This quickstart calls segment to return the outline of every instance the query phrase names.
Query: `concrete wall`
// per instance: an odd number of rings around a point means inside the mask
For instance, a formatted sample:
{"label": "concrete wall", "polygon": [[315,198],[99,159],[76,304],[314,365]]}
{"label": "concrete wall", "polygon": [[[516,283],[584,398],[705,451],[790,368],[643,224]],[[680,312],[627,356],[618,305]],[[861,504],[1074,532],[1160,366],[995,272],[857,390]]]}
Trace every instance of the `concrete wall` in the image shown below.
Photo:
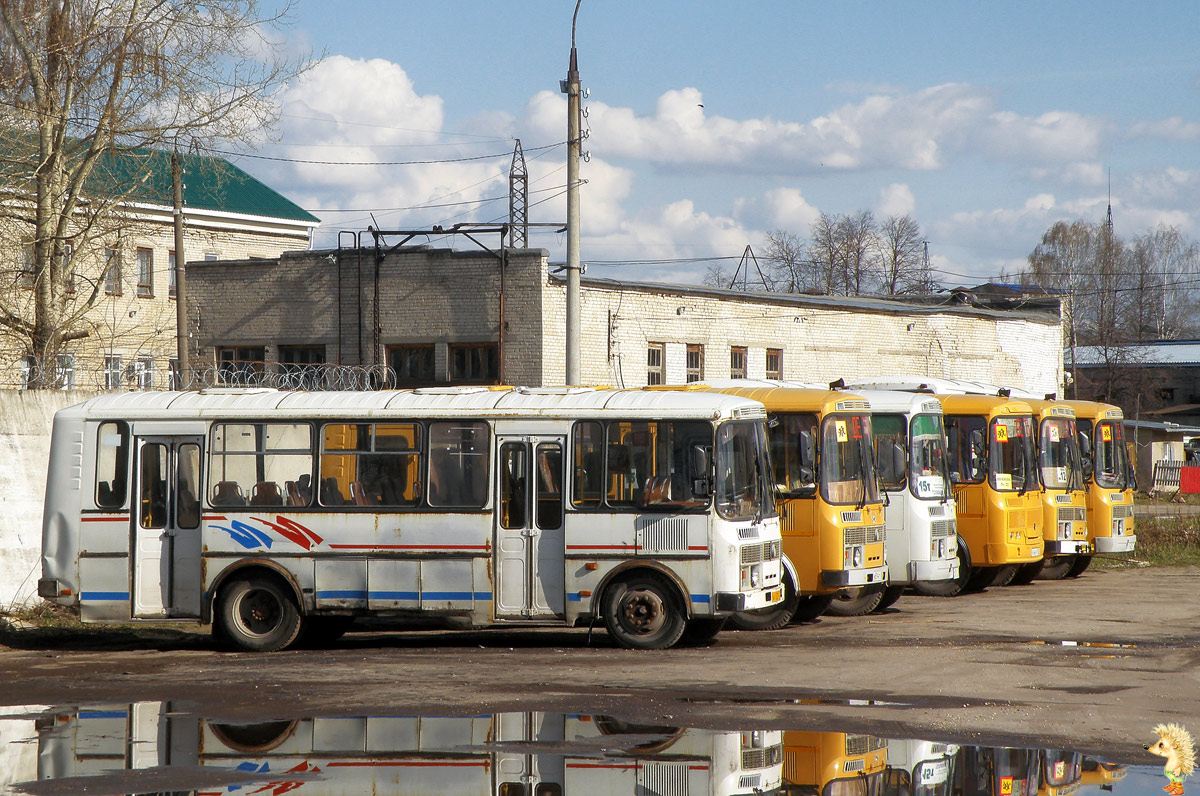
{"label": "concrete wall", "polygon": [[79,403],[93,397],[93,393],[48,390],[22,391],[0,391],[0,449],[4,465],[0,467],[0,494],[5,495],[0,513],[0,606],[21,605],[37,602],[36,585],[41,573],[41,526],[53,414],[59,409]]}

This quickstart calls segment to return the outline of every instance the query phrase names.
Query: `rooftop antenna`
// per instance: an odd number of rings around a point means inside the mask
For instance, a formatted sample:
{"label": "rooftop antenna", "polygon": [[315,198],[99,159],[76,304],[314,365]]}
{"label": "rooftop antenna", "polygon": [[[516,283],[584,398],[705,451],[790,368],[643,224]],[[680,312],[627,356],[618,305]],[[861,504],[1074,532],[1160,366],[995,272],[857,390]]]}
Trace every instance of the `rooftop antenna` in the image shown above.
{"label": "rooftop antenna", "polygon": [[[749,264],[752,261],[764,289],[769,292],[770,288],[750,245],[748,243],[741,257],[737,268],[730,282],[729,289],[733,289],[737,281],[739,275],[741,275],[743,280],[742,290],[747,292],[748,288]],[[743,275],[743,268],[745,268],[745,272]]]}

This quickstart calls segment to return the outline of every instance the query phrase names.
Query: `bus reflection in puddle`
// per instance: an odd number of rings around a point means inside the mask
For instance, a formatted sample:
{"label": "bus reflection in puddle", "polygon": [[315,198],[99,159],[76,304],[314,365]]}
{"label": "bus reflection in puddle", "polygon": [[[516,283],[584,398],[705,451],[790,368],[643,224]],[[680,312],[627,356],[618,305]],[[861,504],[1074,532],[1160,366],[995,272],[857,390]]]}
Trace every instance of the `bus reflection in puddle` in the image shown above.
{"label": "bus reflection in puddle", "polygon": [[1142,788],[1118,786],[1130,769],[1067,751],[969,746],[911,739],[886,739],[866,734],[799,730],[719,731],[635,724],[612,717],[538,712],[515,712],[463,717],[431,716],[314,717],[242,723],[204,719],[173,710],[169,702],[140,703],[67,709],[42,709],[10,710],[0,721],[0,791],[63,796],[78,794],[190,793],[196,796],[264,795],[327,796],[370,794],[374,796],[704,796],[1072,796],[1081,788],[1138,793]]}

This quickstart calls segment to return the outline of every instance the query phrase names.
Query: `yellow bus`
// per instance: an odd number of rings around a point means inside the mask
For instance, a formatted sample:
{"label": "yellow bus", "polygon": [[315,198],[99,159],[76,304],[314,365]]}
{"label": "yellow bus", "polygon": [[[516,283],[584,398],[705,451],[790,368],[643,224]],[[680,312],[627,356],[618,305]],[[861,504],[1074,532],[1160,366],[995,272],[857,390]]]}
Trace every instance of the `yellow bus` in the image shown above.
{"label": "yellow bus", "polygon": [[1064,577],[1081,556],[1090,554],[1083,477],[1074,408],[1048,397],[1044,399],[1021,398],[1033,408],[1035,416],[1039,474],[1041,485],[1043,560],[1022,565],[1010,581],[1019,584],[1028,583],[1038,576],[1056,578]]}
{"label": "yellow bus", "polygon": [[977,591],[1012,578],[1020,565],[1040,561],[1043,554],[1041,500],[1037,466],[1033,410],[1028,402],[1001,396],[978,394],[978,384],[917,376],[865,379],[852,385],[852,389],[895,389],[935,393],[942,404],[948,443],[948,463],[955,501],[958,537],[959,576],[950,581],[914,583],[914,588],[924,594],[950,596],[966,591]]}
{"label": "yellow bus", "polygon": [[1081,783],[1082,765],[1083,757],[1081,753],[1062,750],[1046,750],[1042,754],[1042,774],[1037,796],[1071,796],[1079,790]]}
{"label": "yellow bus", "polygon": [[887,766],[888,744],[886,740],[872,735],[813,731],[784,731],[783,736],[783,778],[782,793],[796,796],[815,793],[819,796],[884,796],[884,773]]}
{"label": "yellow bus", "polygon": [[794,621],[810,621],[826,611],[841,592],[865,590],[865,600],[879,602],[887,582],[884,509],[875,469],[869,402],[859,395],[830,389],[784,386],[773,382],[730,380],[670,386],[664,389],[716,391],[762,402],[768,411],[767,429],[784,552],[784,602],[770,608],[736,614],[728,621],[740,629],[776,629]]}
{"label": "yellow bus", "polygon": [[[1063,402],[1075,409],[1083,463],[1083,475],[1086,489],[1087,523],[1091,552],[1106,553],[1131,553],[1136,545],[1134,513],[1134,473],[1130,460],[1123,428],[1123,413],[1120,408],[1110,404],[1088,401],[1069,400]],[[1068,578],[1082,573],[1091,562],[1091,554],[1078,557],[1066,574]]]}

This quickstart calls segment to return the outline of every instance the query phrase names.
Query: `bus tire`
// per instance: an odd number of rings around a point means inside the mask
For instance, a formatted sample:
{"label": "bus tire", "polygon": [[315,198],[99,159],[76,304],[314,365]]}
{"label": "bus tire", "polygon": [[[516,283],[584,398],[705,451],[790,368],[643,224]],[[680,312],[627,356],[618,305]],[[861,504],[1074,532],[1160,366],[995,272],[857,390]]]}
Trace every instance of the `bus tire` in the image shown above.
{"label": "bus tire", "polygon": [[1044,566],[1037,576],[1037,579],[1044,580],[1059,580],[1068,576],[1068,574],[1075,562],[1076,556],[1070,555],[1063,556],[1054,556],[1044,560]]}
{"label": "bus tire", "polygon": [[609,633],[620,646],[630,649],[665,649],[677,644],[686,629],[685,615],[676,591],[660,577],[647,573],[639,573],[613,583],[605,591],[603,605],[605,622]]}
{"label": "bus tire", "polygon": [[707,646],[714,643],[719,633],[726,623],[726,618],[705,617],[689,620],[679,642],[680,646]]}
{"label": "bus tire", "polygon": [[1069,570],[1066,577],[1071,578],[1077,578],[1089,567],[1093,557],[1092,555],[1079,555]]}
{"label": "bus tire", "polygon": [[294,643],[300,634],[302,624],[299,610],[290,592],[274,577],[257,574],[237,578],[221,589],[219,611],[219,627],[221,635],[243,650],[265,652],[281,650]]}
{"label": "bus tire", "polygon": [[1009,585],[1030,585],[1041,571],[1045,562],[1040,560],[1024,564],[1018,566],[1017,571]]}
{"label": "bus tire", "polygon": [[903,593],[905,588],[904,586],[889,586],[884,589],[879,603],[874,610],[875,613],[880,613],[894,604],[899,600]]}
{"label": "bus tire", "polygon": [[779,604],[758,610],[737,613],[728,618],[728,626],[738,630],[752,631],[780,629],[788,625],[793,619],[798,607],[799,601],[791,575],[785,566],[782,578],[784,591],[783,599]]}
{"label": "bus tire", "polygon": [[999,575],[1000,567],[973,567],[970,572],[967,579],[959,594],[969,594],[982,592],[988,588]]}
{"label": "bus tire", "polygon": [[1019,565],[1005,565],[997,568],[993,578],[989,585],[994,586],[1001,587],[1010,585],[1013,581],[1019,568]]}
{"label": "bus tire", "polygon": [[813,622],[826,612],[833,601],[835,594],[827,595],[811,595],[799,597],[797,607],[791,619],[791,623],[795,624]]}
{"label": "bus tire", "polygon": [[883,585],[876,585],[842,590],[834,595],[825,613],[832,616],[849,617],[860,616],[875,611],[882,598],[884,589]]}
{"label": "bus tire", "polygon": [[966,545],[960,536],[957,545],[957,555],[959,566],[959,573],[956,578],[938,581],[918,581],[913,584],[914,589],[919,593],[928,596],[954,597],[961,593],[966,587],[972,573],[969,555]]}

